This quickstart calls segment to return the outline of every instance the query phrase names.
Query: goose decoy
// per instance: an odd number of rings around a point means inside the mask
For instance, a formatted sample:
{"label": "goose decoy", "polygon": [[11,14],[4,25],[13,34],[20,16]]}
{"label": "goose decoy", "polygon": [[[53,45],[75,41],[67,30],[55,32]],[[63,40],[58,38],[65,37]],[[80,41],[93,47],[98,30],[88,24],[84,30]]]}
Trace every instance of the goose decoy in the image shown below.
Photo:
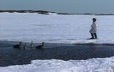
{"label": "goose decoy", "polygon": [[15,48],[20,49],[21,47],[22,42],[18,42],[20,43],[13,46],[13,48]]}
{"label": "goose decoy", "polygon": [[26,48],[26,42],[23,47],[24,51]]}
{"label": "goose decoy", "polygon": [[43,49],[44,45],[44,42],[42,42],[42,44],[35,47],[37,49]]}
{"label": "goose decoy", "polygon": [[33,46],[33,41],[31,41],[30,48],[33,48],[34,44]]}

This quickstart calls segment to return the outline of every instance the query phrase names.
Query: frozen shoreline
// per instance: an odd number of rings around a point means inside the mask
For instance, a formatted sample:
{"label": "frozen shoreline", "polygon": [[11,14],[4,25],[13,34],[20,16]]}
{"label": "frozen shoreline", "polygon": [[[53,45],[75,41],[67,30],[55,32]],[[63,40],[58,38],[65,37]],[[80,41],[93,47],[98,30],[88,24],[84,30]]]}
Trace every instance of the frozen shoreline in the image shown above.
{"label": "frozen shoreline", "polygon": [[[113,35],[114,29],[114,16],[110,15],[109,16],[83,15],[52,15],[54,14],[48,15],[42,15],[34,13],[23,13],[25,14],[17,13],[0,13],[0,23],[1,21],[0,30],[0,40],[2,40],[0,45],[0,62],[1,66],[6,66],[8,67],[0,67],[0,72],[114,72],[114,33]],[[46,42],[45,48],[44,50],[40,50],[32,49],[29,48],[25,50],[16,50],[12,48],[13,45],[19,43],[14,41],[21,41],[30,42],[32,41],[36,43]],[[91,24],[91,20],[93,17],[97,18],[98,28],[98,40],[87,40],[90,36],[89,32]],[[82,60],[82,59],[86,59],[87,60]],[[10,65],[15,65],[13,66],[9,66]]]}
{"label": "frozen shoreline", "polygon": [[[69,46],[76,45],[96,45],[100,46],[98,45],[107,46],[114,46],[114,43],[98,43],[94,42],[93,43],[94,39],[92,39],[88,42],[83,42],[85,43],[78,42],[80,43],[76,42],[69,42],[71,43],[67,42],[46,42],[44,43],[50,44],[54,44],[55,46],[59,45],[62,46],[60,45],[64,46],[68,46],[71,45]],[[7,40],[0,40],[0,43],[4,43],[2,44],[7,43],[5,44],[9,43],[10,45],[10,43],[14,45],[14,44],[18,44],[19,42],[28,43],[26,44],[31,44],[31,42],[27,41],[17,41],[13,40],[15,41]],[[43,43],[41,42],[33,42],[34,45],[37,45]]]}
{"label": "frozen shoreline", "polygon": [[[105,43],[110,44],[114,44],[114,33],[113,35],[114,30],[113,26],[114,20],[114,16],[108,15],[110,16],[105,15],[101,16],[91,15],[42,15],[34,13],[23,13],[25,14],[17,13],[0,13],[0,19],[1,23],[0,34],[1,32],[0,40],[18,41],[22,41],[31,42],[31,41],[36,42],[40,42],[38,43],[45,41],[43,42],[58,43],[101,43],[99,44]],[[96,40],[88,40],[86,39],[91,37],[89,33],[90,28],[92,21],[90,20],[94,17],[97,18],[98,30],[98,39]]]}

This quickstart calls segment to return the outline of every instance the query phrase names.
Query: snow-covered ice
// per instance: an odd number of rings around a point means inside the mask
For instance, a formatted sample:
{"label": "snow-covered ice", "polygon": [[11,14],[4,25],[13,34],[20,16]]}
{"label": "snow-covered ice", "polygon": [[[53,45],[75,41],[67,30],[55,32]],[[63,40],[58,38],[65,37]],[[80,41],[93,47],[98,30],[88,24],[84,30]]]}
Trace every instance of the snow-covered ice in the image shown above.
{"label": "snow-covered ice", "polygon": [[[91,42],[100,43],[114,43],[114,27],[113,29],[114,23],[114,15],[105,15],[101,16],[89,15],[59,15],[55,14],[45,15],[34,13],[0,13],[0,34],[1,32],[0,40],[18,41],[26,41],[31,42],[31,40],[35,42],[42,42],[42,41],[46,42],[50,42],[54,43],[55,42],[60,43],[58,42],[67,43],[87,43]],[[97,18],[98,32],[98,40],[88,40],[86,39],[91,37],[89,33],[90,27],[92,23],[92,19],[93,17]]]}
{"label": "snow-covered ice", "polygon": [[114,72],[114,57],[110,57],[112,58],[101,58],[100,60],[100,58],[85,60],[71,60],[67,61],[59,60],[34,60],[30,63],[32,64],[22,65],[11,66],[5,67],[0,67],[0,72]]}
{"label": "snow-covered ice", "polygon": [[[22,13],[24,14],[18,13],[0,13],[0,40],[19,41],[26,41],[31,42],[29,41],[40,42],[44,41],[47,42],[51,42],[74,43],[92,43],[90,42],[99,43],[114,43],[114,20],[114,16],[110,15],[104,16],[106,15],[101,16],[91,15],[60,15],[54,14],[48,15],[44,15],[33,13]],[[114,72],[114,57],[109,57],[111,58],[97,58],[86,60],[71,60],[67,61],[59,60],[34,60],[30,63],[32,64],[23,65],[19,65],[3,67],[0,67],[0,72]],[[93,17],[97,18],[98,30],[98,40],[87,40],[87,38],[90,38],[89,30],[92,23],[92,19]]]}

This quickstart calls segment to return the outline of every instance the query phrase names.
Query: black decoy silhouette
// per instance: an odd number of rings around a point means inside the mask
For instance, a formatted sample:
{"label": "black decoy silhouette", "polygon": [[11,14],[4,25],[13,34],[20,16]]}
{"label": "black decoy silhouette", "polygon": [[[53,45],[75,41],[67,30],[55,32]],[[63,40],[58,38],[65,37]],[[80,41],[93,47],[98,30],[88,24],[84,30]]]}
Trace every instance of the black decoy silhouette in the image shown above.
{"label": "black decoy silhouette", "polygon": [[15,48],[20,49],[21,47],[22,42],[18,42],[20,43],[13,46],[13,48]]}
{"label": "black decoy silhouette", "polygon": [[24,51],[26,48],[26,42],[23,47]]}
{"label": "black decoy silhouette", "polygon": [[42,42],[42,44],[35,47],[37,49],[43,49],[44,45],[44,42]]}
{"label": "black decoy silhouette", "polygon": [[31,41],[30,48],[33,48],[33,46],[34,48],[33,41]]}

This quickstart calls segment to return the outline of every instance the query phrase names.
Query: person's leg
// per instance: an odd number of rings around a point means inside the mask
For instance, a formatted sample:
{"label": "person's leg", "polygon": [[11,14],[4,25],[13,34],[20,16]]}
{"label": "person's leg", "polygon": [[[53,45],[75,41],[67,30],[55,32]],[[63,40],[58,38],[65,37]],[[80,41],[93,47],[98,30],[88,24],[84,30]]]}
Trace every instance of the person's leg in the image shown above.
{"label": "person's leg", "polygon": [[94,35],[95,39],[97,39],[97,34],[95,32]]}
{"label": "person's leg", "polygon": [[94,35],[95,34],[91,33],[92,38],[89,39],[94,39]]}

